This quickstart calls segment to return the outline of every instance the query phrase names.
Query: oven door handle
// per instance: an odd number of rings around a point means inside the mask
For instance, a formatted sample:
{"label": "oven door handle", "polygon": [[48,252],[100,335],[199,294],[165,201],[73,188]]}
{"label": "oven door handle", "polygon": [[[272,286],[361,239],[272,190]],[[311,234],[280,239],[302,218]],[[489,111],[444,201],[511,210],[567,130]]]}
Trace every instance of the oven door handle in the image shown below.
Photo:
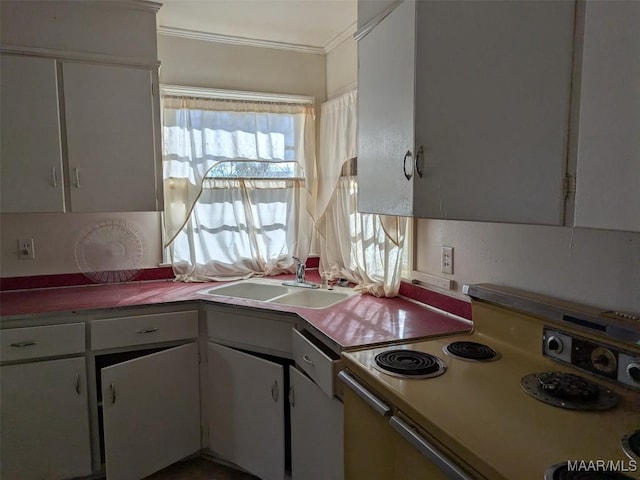
{"label": "oven door handle", "polygon": [[373,394],[350,375],[344,371],[339,371],[338,376],[342,382],[350,388],[357,395],[362,399],[375,411],[382,416],[388,416],[391,412],[391,408]]}
{"label": "oven door handle", "polygon": [[433,445],[401,419],[395,415],[390,418],[389,422],[393,429],[397,431],[400,435],[419,451],[423,455],[434,464],[449,478],[453,480],[474,480],[469,475],[464,472],[454,463],[444,455]]}

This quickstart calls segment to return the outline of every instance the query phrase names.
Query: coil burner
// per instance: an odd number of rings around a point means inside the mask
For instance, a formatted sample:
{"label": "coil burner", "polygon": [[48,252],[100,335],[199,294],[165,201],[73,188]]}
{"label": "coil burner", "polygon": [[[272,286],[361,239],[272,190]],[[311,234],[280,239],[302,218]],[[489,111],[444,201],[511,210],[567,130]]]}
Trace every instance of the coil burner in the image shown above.
{"label": "coil burner", "polygon": [[632,478],[621,473],[613,471],[591,471],[569,470],[568,462],[564,462],[550,467],[545,473],[544,480],[633,480]]}
{"label": "coil burner", "polygon": [[562,408],[576,410],[607,410],[617,406],[618,397],[615,393],[579,375],[557,371],[555,372],[545,372],[526,375],[521,381],[522,389],[528,394],[535,398],[548,404]]}
{"label": "coil burner", "polygon": [[374,357],[373,365],[377,370],[390,375],[405,378],[421,379],[435,377],[443,374],[446,370],[446,364],[438,357],[419,351],[403,349],[388,350],[378,354]]}
{"label": "coil burner", "polygon": [[640,430],[637,430],[626,436],[622,439],[622,444],[624,452],[633,460],[640,461]]}
{"label": "coil burner", "polygon": [[463,360],[482,362],[499,360],[499,354],[489,346],[480,343],[469,341],[456,341],[443,347],[443,352],[455,358]]}

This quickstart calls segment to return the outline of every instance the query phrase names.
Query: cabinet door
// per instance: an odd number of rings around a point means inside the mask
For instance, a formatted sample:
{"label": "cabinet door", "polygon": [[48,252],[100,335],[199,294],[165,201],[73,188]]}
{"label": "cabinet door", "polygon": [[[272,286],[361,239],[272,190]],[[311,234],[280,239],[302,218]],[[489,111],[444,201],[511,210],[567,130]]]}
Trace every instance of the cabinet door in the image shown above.
{"label": "cabinet door", "polygon": [[76,212],[152,211],[157,209],[156,194],[156,175],[160,165],[156,158],[154,146],[154,128],[151,72],[147,69],[118,66],[75,63],[63,63],[64,101],[68,148],[71,203],[71,211]]}
{"label": "cabinet door", "polygon": [[576,185],[575,225],[581,227],[600,228],[639,232],[640,228],[640,41],[640,2],[586,2],[580,105],[578,152]]}
{"label": "cabinet door", "polygon": [[1,446],[0,477],[4,479],[61,479],[90,475],[92,467],[91,463],[89,422],[85,358],[80,358],[64,359],[0,367],[1,391],[0,428]]}
{"label": "cabinet door", "polygon": [[574,1],[541,2],[530,1],[418,2],[416,73],[416,148],[424,147],[422,175],[415,185],[416,215],[420,217],[450,219],[559,225],[563,223],[564,207],[563,181],[566,165],[573,41]]}
{"label": "cabinet door", "polygon": [[208,343],[208,358],[209,403],[207,407],[209,414],[209,448],[217,455],[256,475],[263,480],[283,480],[285,473],[285,440],[284,371],[281,365],[213,343]]}
{"label": "cabinet door", "polygon": [[292,476],[293,480],[342,480],[344,476],[343,447],[343,404],[334,397],[329,397],[305,375],[294,368],[290,366],[290,388],[291,436]]}
{"label": "cabinet door", "polygon": [[191,343],[101,369],[104,424],[104,434],[107,476],[109,480],[140,479],[156,471],[200,450],[200,435],[198,353],[197,344]]}
{"label": "cabinet door", "polygon": [[413,179],[406,179],[414,173],[414,87],[415,1],[407,0],[400,5],[369,33],[358,41],[358,193],[358,210],[364,212],[413,215]]}
{"label": "cabinet door", "polygon": [[64,212],[64,194],[62,174],[62,163],[59,108],[58,103],[58,87],[55,60],[4,54],[0,56],[1,63],[0,116],[2,120],[1,151],[1,202],[2,212]]}

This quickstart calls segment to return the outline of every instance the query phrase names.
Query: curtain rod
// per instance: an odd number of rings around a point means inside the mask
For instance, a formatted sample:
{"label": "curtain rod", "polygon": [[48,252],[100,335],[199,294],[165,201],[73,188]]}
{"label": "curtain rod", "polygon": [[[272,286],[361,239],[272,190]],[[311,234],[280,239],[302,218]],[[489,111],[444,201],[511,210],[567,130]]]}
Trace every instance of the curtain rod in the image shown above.
{"label": "curtain rod", "polygon": [[160,89],[162,94],[177,96],[182,96],[212,98],[226,100],[242,100],[247,101],[270,102],[300,104],[314,104],[315,98],[311,96],[293,95],[270,93],[255,92],[231,90],[184,86],[161,84]]}

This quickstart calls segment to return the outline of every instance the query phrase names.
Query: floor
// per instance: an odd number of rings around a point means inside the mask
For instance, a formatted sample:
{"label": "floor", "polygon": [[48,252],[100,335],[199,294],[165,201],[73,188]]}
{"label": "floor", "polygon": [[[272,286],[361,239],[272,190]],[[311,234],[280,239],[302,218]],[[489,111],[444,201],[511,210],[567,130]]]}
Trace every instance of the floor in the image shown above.
{"label": "floor", "polygon": [[259,480],[254,476],[202,458],[197,456],[197,458],[189,459],[174,464],[144,479],[145,480]]}

